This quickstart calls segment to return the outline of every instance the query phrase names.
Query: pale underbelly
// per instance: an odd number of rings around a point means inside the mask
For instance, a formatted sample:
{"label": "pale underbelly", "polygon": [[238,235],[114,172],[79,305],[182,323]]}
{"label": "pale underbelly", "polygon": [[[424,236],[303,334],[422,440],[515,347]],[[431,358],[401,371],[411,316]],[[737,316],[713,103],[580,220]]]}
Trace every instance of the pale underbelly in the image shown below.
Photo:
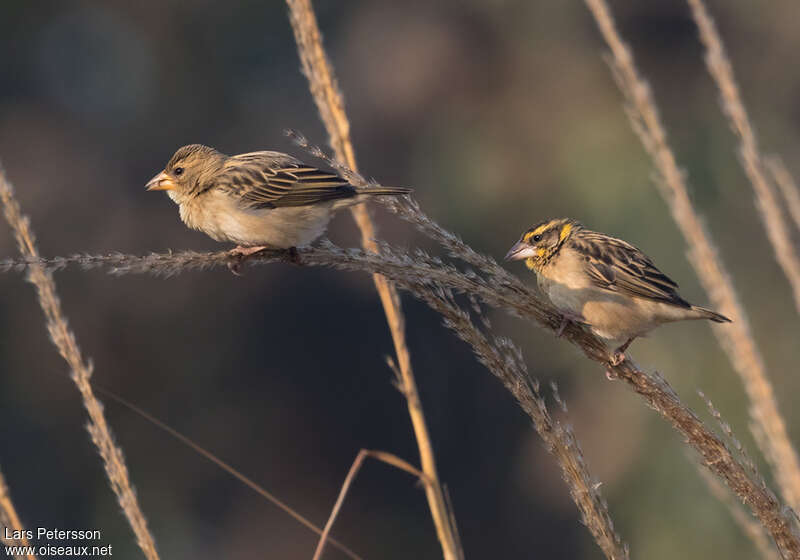
{"label": "pale underbelly", "polygon": [[629,338],[644,335],[662,322],[655,315],[657,303],[638,298],[630,298],[595,288],[572,289],[557,284],[549,285],[546,292],[554,306],[561,310],[581,316],[595,335],[606,340],[623,341]]}
{"label": "pale underbelly", "polygon": [[182,217],[188,226],[202,231],[217,241],[226,241],[245,246],[264,245],[277,248],[298,247],[308,245],[324,233],[331,216],[331,209],[326,205],[317,205],[310,207],[293,207],[258,210],[243,210],[235,208],[218,209],[214,212],[205,212],[203,216],[192,213]]}

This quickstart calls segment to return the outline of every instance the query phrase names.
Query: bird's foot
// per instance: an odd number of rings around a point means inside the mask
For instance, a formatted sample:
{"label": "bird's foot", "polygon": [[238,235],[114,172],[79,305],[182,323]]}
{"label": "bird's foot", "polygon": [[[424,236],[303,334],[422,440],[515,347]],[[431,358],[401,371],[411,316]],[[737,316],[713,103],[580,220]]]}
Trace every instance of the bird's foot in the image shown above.
{"label": "bird's foot", "polygon": [[[621,365],[626,359],[625,352],[634,339],[635,338],[629,338],[626,342],[617,348],[610,356],[609,365],[613,367]],[[618,375],[610,369],[606,369],[606,377],[610,380],[618,379]]]}
{"label": "bird's foot", "polygon": [[624,351],[617,350],[612,353],[611,358],[609,363],[613,366],[617,366],[621,364],[626,360],[626,356]]}
{"label": "bird's foot", "polygon": [[567,326],[571,323],[579,324],[581,323],[585,323],[585,318],[581,314],[568,311],[562,312],[561,322],[559,327],[556,332],[556,336],[559,338],[562,336]]}
{"label": "bird's foot", "polygon": [[235,275],[242,277],[241,268],[244,263],[255,254],[269,248],[265,246],[258,246],[248,247],[238,246],[228,252],[229,261],[228,262],[228,269]]}
{"label": "bird's foot", "polygon": [[229,259],[227,265],[230,272],[236,276],[243,276],[241,269],[242,263],[244,259],[240,257],[236,257]]}

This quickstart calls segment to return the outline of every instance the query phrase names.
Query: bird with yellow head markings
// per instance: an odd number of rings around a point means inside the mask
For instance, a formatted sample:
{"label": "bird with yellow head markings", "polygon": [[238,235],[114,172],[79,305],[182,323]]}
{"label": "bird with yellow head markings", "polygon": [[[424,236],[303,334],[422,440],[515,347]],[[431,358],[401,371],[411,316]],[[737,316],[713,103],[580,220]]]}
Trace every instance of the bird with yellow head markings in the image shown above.
{"label": "bird with yellow head markings", "polygon": [[634,246],[620,239],[584,228],[578,221],[565,218],[544,221],[528,229],[506,255],[506,260],[524,260],[527,267],[536,273],[540,290],[564,316],[557,335],[561,335],[569,321],[586,324],[595,335],[610,342],[616,349],[612,355],[611,365],[619,365],[625,358],[625,351],[634,339],[665,323],[683,320],[706,319],[719,323],[730,322],[728,318],[711,310],[688,303],[677,292],[678,285],[658,269],[650,258]]}

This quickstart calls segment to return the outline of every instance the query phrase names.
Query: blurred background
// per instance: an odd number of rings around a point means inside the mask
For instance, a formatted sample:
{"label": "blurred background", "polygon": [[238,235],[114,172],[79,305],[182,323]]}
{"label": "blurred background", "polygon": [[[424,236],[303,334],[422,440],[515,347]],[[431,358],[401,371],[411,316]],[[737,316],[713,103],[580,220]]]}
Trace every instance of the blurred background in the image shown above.
{"label": "blurred background", "polygon": [[[708,301],[685,257],[685,245],[651,180],[652,168],[626,118],[594,23],[582,2],[350,0],[315,4],[346,102],[361,171],[387,185],[410,185],[427,213],[480,250],[500,258],[525,228],[546,217],[569,216],[640,246],[681,285],[683,296],[701,305]],[[228,153],[276,148],[309,159],[282,134],[293,127],[321,146],[327,140],[301,72],[283,1],[0,2],[0,157],[46,255],[224,248],[181,224],[176,207],[163,193],[145,193],[143,187],[181,144],[206,143]],[[320,525],[324,523],[351,462],[361,447],[385,450],[419,463],[404,399],[393,387],[384,357],[393,350],[379,302],[367,275],[275,265],[248,269],[241,279],[222,269],[165,279],[67,271],[55,275],[60,295],[82,349],[96,364],[94,380],[151,412],[251,477]],[[583,526],[553,460],[512,398],[423,304],[404,297],[413,362],[443,481],[448,485],[467,558],[601,558],[600,552]],[[800,415],[791,396],[799,389],[797,336],[800,323],[757,216],[751,190],[735,156],[736,143],[718,108],[716,90],[705,70],[694,25],[684,2],[612,2],[622,34],[632,45],[641,70],[652,84],[678,158],[689,175],[693,200],[708,223],[750,316],[793,438],[800,442]],[[623,384],[611,382],[568,343],[516,319],[494,312],[493,323],[522,347],[531,371],[541,382],[557,381],[590,468],[600,482],[619,532],[641,559],[752,558],[755,551],[700,479],[679,436]],[[0,464],[25,526],[101,529],[116,558],[141,557],[85,430],[86,416],[65,365],[49,342],[33,290],[18,273],[0,275]],[[106,411],[163,558],[310,558],[316,536],[263,499],[135,414],[106,399]],[[710,1],[764,149],[783,155],[795,177],[800,176],[800,81],[795,1],[760,3]],[[333,533],[366,558],[440,558],[440,552],[422,489],[407,474],[369,462],[358,476]],[[663,373],[692,407],[713,424],[695,390],[705,391],[755,456],[741,385],[705,323],[666,326],[632,347],[636,362]],[[420,242],[404,223],[376,210],[382,236],[405,247]],[[359,236],[348,214],[336,218],[329,235],[338,245],[357,246]],[[17,254],[10,230],[3,225],[1,255]],[[533,282],[522,264],[508,267]],[[344,557],[329,547],[325,558]]]}

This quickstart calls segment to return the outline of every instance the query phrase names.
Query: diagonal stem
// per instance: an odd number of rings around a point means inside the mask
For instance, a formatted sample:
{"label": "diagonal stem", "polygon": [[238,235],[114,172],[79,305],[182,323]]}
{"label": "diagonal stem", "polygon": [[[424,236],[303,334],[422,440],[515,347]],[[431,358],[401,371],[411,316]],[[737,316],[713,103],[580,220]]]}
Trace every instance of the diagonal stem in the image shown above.
{"label": "diagonal stem", "polygon": [[[272,493],[214,454],[146,411],[118,395],[93,383],[92,385],[97,392],[106,396],[139,415],[201,456],[205,458],[261,496],[295,520],[318,535],[322,535],[322,530]],[[352,560],[364,560],[350,549],[332,537],[328,537],[329,542]]]}
{"label": "diagonal stem", "polygon": [[[49,334],[60,354],[70,367],[73,380],[81,395],[90,420],[87,427],[93,442],[101,455],[110,484],[127,519],[136,537],[137,543],[148,560],[158,560],[154,539],[148,528],[146,519],[141,509],[130,479],[126,463],[122,451],[115,443],[100,402],[95,396],[90,383],[92,365],[82,356],[74,334],[68,325],[59,300],[51,273],[40,265],[36,264],[30,266],[28,279],[36,288],[40,305],[45,315]],[[21,254],[26,258],[35,260],[40,257],[28,219],[22,212],[13,192],[13,188],[0,167],[0,198],[3,202],[5,216],[14,233]]]}
{"label": "diagonal stem", "polygon": [[[386,278],[374,273],[373,280],[383,307],[392,338],[401,376],[402,386],[419,451],[422,470],[432,482],[424,487],[445,560],[457,560],[463,557],[452,519],[437,472],[434,451],[428,431],[411,364],[410,355],[405,336],[405,321],[396,289]],[[308,79],[310,89],[338,160],[356,171],[355,155],[350,135],[350,126],[344,107],[344,103],[322,43],[321,35],[313,8],[310,0],[287,0],[292,25],[304,73]],[[365,205],[356,205],[351,210],[361,233],[361,242],[365,250],[378,253],[375,228]]]}
{"label": "diagonal stem", "polygon": [[[0,536],[0,540],[6,547],[15,546],[30,547],[29,542],[23,531],[23,527],[12,501],[9,490],[2,472],[0,472],[0,528],[3,532]],[[6,528],[10,529],[17,532],[22,536],[18,539],[7,539],[5,531]],[[24,556],[29,560],[36,560],[36,556],[31,553]],[[17,557],[22,559],[22,556]]]}
{"label": "diagonal stem", "polygon": [[[727,55],[719,33],[702,0],[687,0],[698,28],[701,40],[706,50],[706,65],[719,90],[723,110],[740,140],[739,153],[741,163],[756,195],[756,205],[777,260],[792,288],[796,307],[800,313],[800,253],[792,240],[790,230],[781,208],[781,204],[767,176],[766,166],[758,146],[756,137],[734,76],[732,65]],[[800,505],[800,501],[793,501],[796,508]]]}
{"label": "diagonal stem", "polygon": [[342,506],[345,498],[362,465],[367,458],[373,458],[407,472],[417,477],[421,482],[427,486],[430,482],[428,478],[420,471],[402,459],[390,453],[381,451],[373,450],[361,449],[353,462],[343,483],[336,501],[333,507],[330,515],[322,532],[312,560],[320,560],[327,540],[329,540],[329,533]]}
{"label": "diagonal stem", "polygon": [[731,318],[734,322],[713,329],[719,342],[741,379],[750,402],[749,410],[757,436],[756,441],[776,474],[776,478],[787,503],[796,508],[800,503],[800,463],[789,437],[761,354],[755,342],[746,313],[739,300],[732,281],[703,222],[691,202],[684,174],[678,166],[659,115],[658,109],[649,86],[639,74],[631,52],[618,33],[606,0],[585,0],[612,54],[610,64],[620,89],[626,98],[628,114],[633,127],[651,158],[658,173],[657,185],[688,245],[688,257],[710,299],[718,310]]}
{"label": "diagonal stem", "polygon": [[773,156],[766,161],[774,181],[780,190],[797,229],[800,230],[800,189],[781,159]]}

